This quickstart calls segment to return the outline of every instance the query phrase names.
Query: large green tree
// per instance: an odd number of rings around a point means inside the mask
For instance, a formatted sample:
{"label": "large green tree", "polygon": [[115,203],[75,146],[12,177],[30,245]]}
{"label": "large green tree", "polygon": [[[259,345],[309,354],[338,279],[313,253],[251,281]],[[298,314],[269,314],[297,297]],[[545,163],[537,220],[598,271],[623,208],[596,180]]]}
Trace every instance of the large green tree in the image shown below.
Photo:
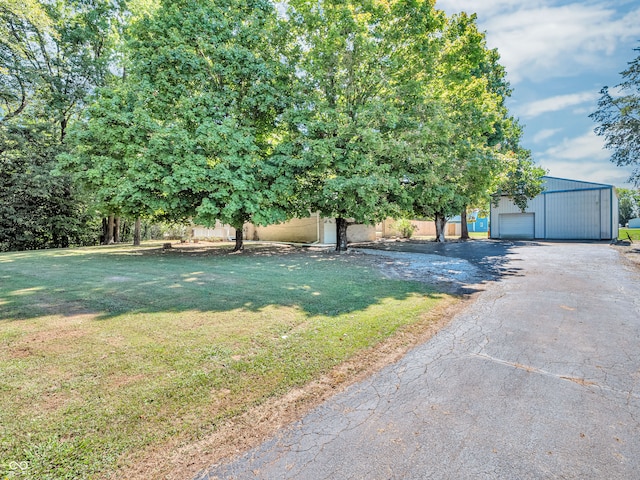
{"label": "large green tree", "polygon": [[295,34],[302,51],[298,64],[299,99],[291,123],[296,127],[294,139],[300,164],[297,197],[301,212],[317,211],[323,216],[336,218],[337,237],[336,251],[347,250],[347,228],[350,222],[372,224],[385,218],[396,210],[394,196],[399,189],[400,179],[394,172],[394,164],[406,157],[406,147],[399,133],[405,126],[399,116],[398,66],[395,50],[409,41],[408,33],[401,39],[397,34],[398,6],[401,2],[323,0],[319,1],[291,0],[288,14],[290,27]]}
{"label": "large green tree", "polygon": [[0,30],[4,39],[0,44],[0,98],[2,102],[2,123],[8,121],[23,113],[45,118],[49,121],[60,142],[64,142],[69,122],[83,106],[88,94],[97,86],[104,84],[105,78],[109,73],[115,26],[118,22],[119,3],[106,0],[71,0],[52,2],[31,0],[25,3],[3,0],[0,4]]}
{"label": "large green tree", "polygon": [[2,148],[0,155],[0,251],[23,250],[63,247],[93,243],[98,228],[93,217],[92,204],[84,201],[82,196],[74,193],[70,178],[65,175],[51,175],[56,166],[55,157],[62,147],[47,128],[46,124],[31,123],[26,120],[17,125],[13,121],[3,125],[1,133]]}
{"label": "large green tree", "polygon": [[480,203],[482,198],[488,198],[495,178],[501,169],[500,150],[510,120],[504,106],[504,98],[509,92],[496,52],[487,48],[483,34],[478,31],[474,16],[462,14],[447,18],[440,18],[439,35],[432,35],[428,28],[421,28],[420,42],[406,53],[405,65],[412,69],[411,77],[422,79],[415,87],[410,107],[417,128],[412,132],[414,150],[406,166],[406,173],[407,209],[412,216],[434,218],[436,225],[436,241],[444,241],[444,225],[450,217],[464,211],[468,205]]}
{"label": "large green tree", "polygon": [[[634,60],[629,63],[629,67],[621,73],[623,80],[612,92],[605,86],[601,91],[601,97],[598,103],[598,110],[589,116],[599,124],[595,129],[596,134],[605,137],[605,147],[613,151],[611,161],[620,166],[632,166],[634,169],[629,180],[636,185],[640,185],[640,54]],[[640,47],[633,50],[640,53]]]}
{"label": "large green tree", "polygon": [[[478,30],[475,16],[462,13],[448,18],[440,17],[436,35],[427,27],[413,28],[413,38],[419,40],[403,53],[407,76],[419,80],[413,84],[404,82],[411,87],[408,105],[409,114],[415,118],[415,126],[410,133],[413,149],[405,164],[403,205],[408,214],[414,217],[431,218],[436,222],[436,241],[444,241],[444,228],[448,219],[459,213],[466,228],[466,207],[487,205],[493,192],[500,189],[519,201],[525,196],[539,193],[540,177],[545,173],[532,164],[528,153],[519,146],[521,128],[505,107],[505,100],[511,93],[504,68],[500,65],[497,51],[487,48],[485,35]],[[524,192],[508,182],[515,173],[530,182]],[[419,22],[408,20],[409,25],[419,26]]]}
{"label": "large green tree", "polygon": [[640,190],[617,188],[616,191],[618,197],[619,209],[619,223],[624,226],[633,218],[640,217]]}
{"label": "large green tree", "polygon": [[97,0],[85,1],[68,0],[63,2],[0,0],[0,152],[0,161],[3,166],[0,188],[3,192],[3,208],[6,214],[1,225],[5,248],[18,249],[62,246],[87,241],[79,229],[91,234],[92,222],[86,222],[90,204],[82,192],[75,188],[70,178],[64,174],[54,175],[58,165],[56,156],[67,149],[65,142],[69,124],[83,110],[88,93],[104,82],[109,73],[112,32],[117,20],[119,6],[117,2]]}
{"label": "large green tree", "polygon": [[273,4],[266,0],[209,2],[202,0],[166,1],[159,2],[158,8],[133,23],[125,51],[126,77],[120,84],[99,92],[84,132],[80,132],[74,163],[86,181],[92,184],[102,202],[127,213],[177,221],[193,218],[198,224],[213,225],[217,219],[236,228],[236,251],[243,248],[243,223],[267,224],[285,220],[289,214],[284,200],[292,188],[292,179],[286,167],[287,156],[279,150],[280,116],[289,103],[293,69],[286,57],[286,31],[282,29]]}

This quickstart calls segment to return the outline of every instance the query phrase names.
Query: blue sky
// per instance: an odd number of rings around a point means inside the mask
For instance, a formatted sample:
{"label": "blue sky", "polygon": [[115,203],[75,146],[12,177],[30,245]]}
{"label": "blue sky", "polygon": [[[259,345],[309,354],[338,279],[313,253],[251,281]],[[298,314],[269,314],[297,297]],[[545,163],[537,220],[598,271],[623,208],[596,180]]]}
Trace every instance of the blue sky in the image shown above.
{"label": "blue sky", "polygon": [[486,32],[488,47],[498,49],[502,63],[506,68],[513,92],[508,104],[511,112],[524,126],[523,146],[531,151],[535,161],[553,176],[630,187],[627,182],[631,169],[618,167],[609,161],[611,152],[603,148],[603,139],[592,132],[596,124],[588,117],[596,108],[602,86],[612,87],[621,82],[620,72],[639,54],[632,49],[640,46],[640,0],[590,0],[574,1],[546,0],[436,0],[436,7],[450,14],[462,11],[477,13],[479,29]]}

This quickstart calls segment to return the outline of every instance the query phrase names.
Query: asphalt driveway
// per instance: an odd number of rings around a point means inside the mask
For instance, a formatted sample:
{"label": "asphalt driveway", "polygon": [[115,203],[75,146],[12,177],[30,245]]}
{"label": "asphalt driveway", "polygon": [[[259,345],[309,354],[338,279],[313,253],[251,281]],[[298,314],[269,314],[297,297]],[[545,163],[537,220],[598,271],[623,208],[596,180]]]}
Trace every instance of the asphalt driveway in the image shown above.
{"label": "asphalt driveway", "polygon": [[[470,306],[427,343],[364,382],[352,386],[269,441],[230,463],[211,467],[197,479],[553,479],[638,479],[640,472],[640,272],[607,245],[568,243],[494,244],[504,250],[498,268],[490,269],[493,278]],[[477,265],[491,256],[479,254]]]}

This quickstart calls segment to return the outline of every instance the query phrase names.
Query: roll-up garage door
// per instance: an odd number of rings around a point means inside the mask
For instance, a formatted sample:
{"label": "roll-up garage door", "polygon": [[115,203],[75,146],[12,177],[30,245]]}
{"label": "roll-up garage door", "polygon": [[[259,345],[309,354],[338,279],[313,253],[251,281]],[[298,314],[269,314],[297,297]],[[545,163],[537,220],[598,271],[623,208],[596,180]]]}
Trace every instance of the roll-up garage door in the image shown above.
{"label": "roll-up garage door", "polygon": [[499,214],[499,234],[500,238],[509,239],[534,239],[534,213],[518,213],[516,214]]}

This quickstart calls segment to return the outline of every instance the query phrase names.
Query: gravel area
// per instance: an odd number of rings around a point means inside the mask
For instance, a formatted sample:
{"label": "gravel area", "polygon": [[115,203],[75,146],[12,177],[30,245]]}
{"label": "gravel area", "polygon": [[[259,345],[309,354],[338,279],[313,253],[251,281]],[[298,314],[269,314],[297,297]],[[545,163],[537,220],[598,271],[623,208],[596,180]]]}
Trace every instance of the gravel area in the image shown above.
{"label": "gravel area", "polygon": [[470,284],[475,284],[483,280],[482,271],[470,262],[463,259],[431,254],[386,251],[371,249],[358,249],[359,252],[380,257],[382,261],[379,266],[384,275],[390,278],[394,278],[432,283],[447,284],[453,288],[458,289]]}

